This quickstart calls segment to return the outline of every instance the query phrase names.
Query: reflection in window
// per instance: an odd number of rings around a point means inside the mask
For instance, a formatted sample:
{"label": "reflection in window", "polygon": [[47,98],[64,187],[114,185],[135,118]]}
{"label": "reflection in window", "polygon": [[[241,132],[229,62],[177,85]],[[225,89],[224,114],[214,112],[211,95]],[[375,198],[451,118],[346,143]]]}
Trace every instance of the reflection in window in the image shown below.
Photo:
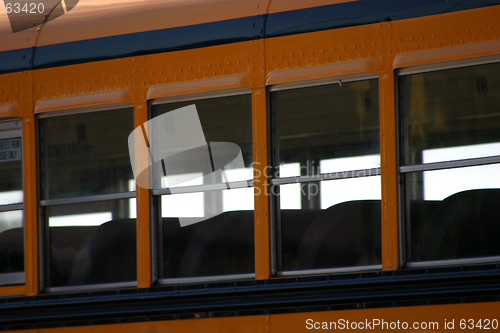
{"label": "reflection in window", "polygon": [[401,171],[404,182],[405,213],[408,257],[412,264],[422,261],[465,259],[500,255],[500,246],[497,240],[500,236],[500,228],[495,210],[500,203],[500,131],[500,63],[400,76],[400,86],[402,90],[402,133],[404,151],[401,163]]}
{"label": "reflection in window", "polygon": [[[252,275],[254,271],[254,188],[248,185],[253,178],[252,133],[252,119],[251,98],[250,94],[245,94],[171,103],[159,101],[153,103],[152,111],[153,121],[163,115],[194,104],[195,108],[185,109],[192,113],[195,109],[200,122],[185,129],[180,126],[175,128],[176,134],[186,136],[194,128],[198,128],[202,133],[196,133],[202,146],[182,151],[182,143],[174,147],[175,142],[171,142],[163,148],[161,140],[151,140],[151,145],[160,144],[160,152],[181,150],[172,158],[165,158],[161,170],[165,176],[160,179],[162,189],[152,191],[160,208],[157,223],[159,242],[159,276],[165,282],[172,278],[205,278],[238,274]],[[240,152],[240,159],[232,154],[233,147]],[[224,162],[222,167],[215,167],[219,161]],[[181,117],[176,112],[174,117]],[[151,137],[157,137],[152,132]]]}
{"label": "reflection in window", "polygon": [[272,194],[277,196],[280,252],[279,271],[334,269],[375,265],[380,264],[380,202],[381,192],[380,175],[378,92],[378,80],[366,80],[282,90],[278,88],[271,95],[274,126],[274,164],[280,172],[271,179]]}
{"label": "reflection in window", "polygon": [[133,284],[136,279],[135,219],[137,214],[134,194],[135,188],[128,148],[128,136],[133,130],[134,121],[132,108],[51,117],[45,115],[39,120],[40,132],[41,205],[43,209],[45,242],[44,259],[45,287],[52,288],[111,283],[120,283]]}
{"label": "reflection in window", "polygon": [[24,232],[23,209],[23,181],[22,158],[22,127],[20,119],[13,121],[6,121],[0,122],[0,285],[8,285],[24,283]]}

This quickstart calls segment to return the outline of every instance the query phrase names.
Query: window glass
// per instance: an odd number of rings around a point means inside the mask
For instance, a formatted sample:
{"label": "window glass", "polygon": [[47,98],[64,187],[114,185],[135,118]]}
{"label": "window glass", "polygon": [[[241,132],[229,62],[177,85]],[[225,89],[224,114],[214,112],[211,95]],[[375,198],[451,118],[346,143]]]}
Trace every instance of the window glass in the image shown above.
{"label": "window glass", "polygon": [[133,115],[133,108],[100,112],[87,113],[65,116],[46,118],[40,120],[41,152],[43,162],[41,166],[42,172],[42,199],[54,199],[116,193],[129,191],[129,181],[134,178],[131,169],[128,145],[128,136],[134,130]]}
{"label": "window glass", "polygon": [[[273,92],[274,110],[277,114],[278,127],[275,133],[279,149],[276,153],[279,158],[276,163],[280,166],[298,162],[301,176],[338,171],[356,170],[380,167],[379,146],[378,80],[368,80],[311,87],[279,91]],[[329,164],[329,159],[335,159]],[[365,158],[371,154],[372,158]]]}
{"label": "window glass", "polygon": [[[166,158],[157,165],[162,175],[159,180],[162,189],[168,189],[170,193],[156,196],[159,208],[158,216],[159,259],[159,274],[161,279],[204,277],[254,273],[254,189],[248,181],[253,179],[252,116],[251,97],[248,93],[244,95],[228,96],[181,102],[153,105],[148,138],[154,152],[168,156],[169,150],[178,152]],[[198,147],[182,149],[185,140],[179,139],[185,136],[189,138],[194,127],[200,143]],[[173,137],[167,146],[161,140],[163,133],[174,130],[178,137]],[[166,124],[162,131],[158,131],[164,121]],[[194,118],[183,119],[188,113]],[[185,130],[179,125],[185,123]],[[162,114],[171,118],[161,118]]]}
{"label": "window glass", "polygon": [[0,122],[0,285],[18,284],[24,282],[24,253],[23,188],[22,151],[21,122],[20,120]]}
{"label": "window glass", "polygon": [[136,281],[136,241],[135,220],[130,217],[129,199],[102,201],[88,203],[51,206],[45,210],[48,217],[48,238],[50,242],[50,253],[48,267],[51,287],[69,286],[132,281]]}
{"label": "window glass", "polygon": [[408,199],[408,210],[407,215],[411,222],[411,261],[437,260],[444,259],[467,258],[482,256],[500,255],[500,243],[497,238],[500,234],[498,219],[497,208],[500,203],[500,164],[486,165],[412,173],[412,177],[408,177],[407,187]]}
{"label": "window glass", "polygon": [[[498,63],[403,76],[399,79],[402,92],[402,124],[403,150],[401,171],[404,182],[405,212],[408,260],[412,262],[422,261],[462,259],[500,255],[500,249],[496,240],[500,237],[500,231],[494,210],[500,203],[500,135],[498,129],[500,125],[500,65]],[[430,163],[455,161],[436,170],[425,165]]]}
{"label": "window glass", "polygon": [[404,155],[403,163],[407,165],[493,156],[500,155],[500,117],[499,113],[500,97],[500,64],[492,64],[409,75],[401,77],[401,86],[403,90],[403,103]]}
{"label": "window glass", "polygon": [[[41,185],[44,232],[44,252],[45,286],[50,288],[136,281],[136,199],[130,191],[136,191],[128,149],[128,136],[133,130],[133,108],[123,109],[44,118],[40,119]],[[104,201],[101,195],[108,195]]]}
{"label": "window glass", "polygon": [[[278,267],[283,271],[344,268],[348,267],[377,265],[381,263],[380,232],[380,203],[381,193],[379,141],[378,80],[366,80],[276,91],[272,93],[272,112],[274,123],[274,164],[276,171],[273,177],[276,185],[272,186],[272,194],[276,199],[280,253]],[[283,183],[288,177],[295,177],[291,183]],[[311,181],[311,177],[320,177],[322,181]]]}

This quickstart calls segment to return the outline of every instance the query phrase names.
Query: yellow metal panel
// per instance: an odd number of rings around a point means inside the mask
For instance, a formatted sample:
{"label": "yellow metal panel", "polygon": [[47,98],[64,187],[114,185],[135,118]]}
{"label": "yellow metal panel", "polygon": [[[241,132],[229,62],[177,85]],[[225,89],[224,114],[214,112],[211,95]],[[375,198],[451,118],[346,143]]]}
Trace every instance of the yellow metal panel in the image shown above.
{"label": "yellow metal panel", "polygon": [[140,1],[117,0],[104,2],[97,0],[80,1],[69,13],[45,24],[42,28],[37,44],[39,46],[126,34],[192,25],[266,14],[268,0],[225,1],[221,0],[190,0],[176,1],[148,0],[147,3]]}
{"label": "yellow metal panel", "polygon": [[111,332],[116,333],[192,333],[196,332],[209,333],[265,333],[269,332],[269,316],[247,316],[245,317],[236,317],[214,318],[200,319],[178,320],[137,323],[108,325],[102,325],[77,327],[42,329],[39,330],[40,333],[107,333]]}
{"label": "yellow metal panel", "polygon": [[382,192],[381,209],[382,214],[381,218],[382,246],[382,265],[384,270],[396,270],[399,266],[398,225],[397,192],[397,172],[396,119],[394,72],[379,74],[379,93],[380,135],[381,171]]}
{"label": "yellow metal panel", "polygon": [[32,296],[37,295],[39,291],[38,239],[37,189],[37,179],[36,148],[36,136],[35,117],[32,116],[23,118],[23,154],[24,180],[24,223],[25,245],[25,276],[26,296]]}
{"label": "yellow metal panel", "polygon": [[12,286],[0,287],[0,295],[24,295],[26,290],[26,288],[24,285],[21,285],[17,286]]}
{"label": "yellow metal panel", "polygon": [[[137,210],[137,217],[136,221],[137,227],[137,288],[149,288],[152,282],[151,267],[151,243],[150,212],[150,193],[149,189],[146,189],[136,186]],[[142,126],[141,125],[148,120],[148,111],[146,102],[142,102],[134,105],[134,127]],[[147,163],[142,157],[140,153],[136,155],[136,164]],[[135,170],[140,170],[145,169],[144,173],[147,172],[147,166],[146,168],[142,165],[137,165]]]}
{"label": "yellow metal panel", "polygon": [[[439,332],[464,331],[460,327],[460,321],[471,319],[476,323],[481,319],[484,325],[484,319],[498,319],[498,314],[500,310],[500,302],[487,303],[422,306],[350,310],[293,314],[271,315],[270,333],[282,333],[321,331],[338,331],[334,329],[307,329],[307,320],[314,322],[327,323],[328,328],[330,322],[335,322],[342,319],[346,324],[348,320],[351,326],[352,322],[361,323],[365,326],[367,321],[371,322],[378,319],[382,324],[382,320],[388,323],[395,322],[393,330],[387,323],[388,328],[381,329],[381,325],[373,329],[366,328],[360,331],[380,332],[395,331],[404,331],[396,328],[399,321],[400,329],[403,322],[407,322],[410,326],[415,322],[421,323],[438,322],[437,329],[408,329],[408,331],[418,332],[425,331]],[[342,331],[357,331],[357,330],[344,328]],[[454,330],[450,328],[452,323],[454,324]],[[484,331],[478,328],[474,329],[478,331]],[[473,331],[473,329],[466,329],[466,331]],[[445,323],[448,323],[448,327],[445,327]]]}
{"label": "yellow metal panel", "polygon": [[253,148],[254,170],[255,212],[254,210],[255,224],[255,276],[257,280],[269,278],[271,274],[270,257],[270,242],[269,193],[268,176],[267,113],[266,88],[258,88],[252,90],[253,130]]}

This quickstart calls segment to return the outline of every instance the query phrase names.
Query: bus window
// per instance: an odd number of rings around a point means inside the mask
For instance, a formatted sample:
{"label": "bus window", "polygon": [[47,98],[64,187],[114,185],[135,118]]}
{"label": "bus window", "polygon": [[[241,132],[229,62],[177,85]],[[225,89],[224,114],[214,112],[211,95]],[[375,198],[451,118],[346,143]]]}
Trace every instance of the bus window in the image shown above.
{"label": "bus window", "polygon": [[132,108],[67,115],[44,115],[39,119],[40,133],[41,204],[43,215],[45,288],[52,289],[111,283],[126,283],[134,285],[136,279],[135,206],[135,194],[133,185],[133,177],[128,148],[128,136],[134,129]]}
{"label": "bus window", "polygon": [[[153,192],[154,200],[159,208],[156,220],[156,228],[159,241],[158,255],[159,259],[158,268],[160,280],[167,283],[181,279],[200,279],[204,280],[233,278],[252,277],[254,273],[254,200],[252,157],[252,121],[251,94],[245,93],[236,95],[178,101],[160,100],[152,102],[152,118],[150,125],[163,120],[163,117],[172,117],[170,124],[181,124],[189,113],[192,117],[185,128],[181,126],[175,129],[176,136],[169,140],[169,147],[162,146],[162,130],[157,136],[150,127],[151,138],[149,141],[153,151],[167,154],[169,149],[178,153],[165,158],[154,173],[159,174],[158,185]],[[191,134],[199,138],[198,148],[193,149],[183,148],[187,142],[179,139],[194,129],[197,131]]]}
{"label": "bus window", "polygon": [[23,183],[22,160],[22,124],[21,120],[8,121],[0,122],[0,285],[8,285],[24,283],[24,246],[23,215]]}
{"label": "bus window", "polygon": [[496,63],[405,75],[403,71],[400,77],[400,86],[402,90],[401,119],[402,152],[400,170],[403,183],[402,193],[404,197],[407,257],[411,265],[430,265],[429,261],[446,260],[477,261],[481,257],[487,261],[500,254],[499,236],[500,230],[496,209],[500,203],[500,100],[500,63]]}
{"label": "bus window", "polygon": [[376,79],[357,81],[332,81],[328,84],[293,87],[287,86],[272,87],[271,94],[273,125],[273,168],[271,192],[275,199],[276,214],[275,218],[278,237],[279,251],[277,266],[281,274],[297,274],[293,271],[311,270],[309,272],[369,269],[378,269],[381,263],[380,234],[381,215],[380,204],[381,193],[379,137],[378,84]]}

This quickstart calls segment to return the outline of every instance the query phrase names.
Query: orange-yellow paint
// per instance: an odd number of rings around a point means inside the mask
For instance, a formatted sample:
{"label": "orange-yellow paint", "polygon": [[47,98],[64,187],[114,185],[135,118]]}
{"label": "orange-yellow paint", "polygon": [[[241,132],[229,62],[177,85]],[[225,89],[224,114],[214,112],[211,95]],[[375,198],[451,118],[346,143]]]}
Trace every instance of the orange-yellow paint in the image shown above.
{"label": "orange-yellow paint", "polygon": [[216,318],[194,319],[182,320],[160,321],[138,323],[107,325],[97,325],[78,327],[39,329],[38,333],[107,333],[111,331],[114,333],[191,333],[195,332],[212,333],[228,332],[235,333],[265,333],[269,332],[269,315],[256,316],[234,317]]}
{"label": "orange-yellow paint", "polygon": [[254,168],[254,181],[255,203],[254,217],[255,255],[255,276],[256,280],[267,279],[271,276],[270,254],[270,227],[268,187],[268,167],[267,113],[266,88],[252,89],[253,152]]}
{"label": "orange-yellow paint", "polygon": [[397,167],[396,124],[396,118],[394,72],[379,74],[379,86],[380,142],[381,164],[381,179],[382,189],[381,212],[382,262],[383,270],[396,270],[399,266],[398,217],[397,176],[398,172]]}
{"label": "orange-yellow paint", "polygon": [[0,287],[0,295],[24,295],[26,291],[26,289],[25,285],[21,285],[17,286],[12,286]]}
{"label": "orange-yellow paint", "polygon": [[36,136],[35,117],[32,116],[23,118],[23,149],[24,189],[24,220],[25,248],[25,295],[30,296],[38,295],[39,290],[39,270],[38,233],[37,190],[37,173],[36,150]]}
{"label": "orange-yellow paint", "polygon": [[[150,215],[150,190],[136,186],[137,210],[137,216],[136,223],[137,227],[136,231],[137,243],[137,288],[145,288],[150,287],[152,282],[151,255],[151,238]],[[142,126],[141,125],[148,120],[148,111],[146,102],[142,102],[134,105],[134,127]],[[139,170],[145,169],[144,173],[149,171],[141,164],[147,163],[148,160],[145,161],[139,153],[136,159],[136,169]]]}
{"label": "orange-yellow paint", "polygon": [[[377,319],[381,321],[397,323],[399,321],[401,325],[404,321],[411,325],[415,322],[437,322],[439,325],[437,330],[412,329],[407,331],[414,332],[430,331],[437,332],[464,331],[460,327],[460,320],[464,320],[473,319],[476,324],[480,318],[481,320],[488,319],[498,319],[498,314],[500,310],[500,302],[490,302],[488,303],[462,304],[423,306],[416,306],[385,308],[353,310],[347,310],[322,312],[270,315],[270,333],[277,333],[303,332],[320,331],[338,331],[336,330],[318,330],[306,328],[306,322],[309,318],[315,321],[328,323],[342,319],[349,322],[364,323]],[[401,329],[392,329],[389,328],[382,330],[379,325],[376,329],[364,329],[371,332],[406,331]],[[454,330],[444,327],[445,320],[449,323],[454,320]],[[466,329],[466,331],[484,331],[478,328],[473,329]],[[344,329],[349,332],[351,330]]]}

